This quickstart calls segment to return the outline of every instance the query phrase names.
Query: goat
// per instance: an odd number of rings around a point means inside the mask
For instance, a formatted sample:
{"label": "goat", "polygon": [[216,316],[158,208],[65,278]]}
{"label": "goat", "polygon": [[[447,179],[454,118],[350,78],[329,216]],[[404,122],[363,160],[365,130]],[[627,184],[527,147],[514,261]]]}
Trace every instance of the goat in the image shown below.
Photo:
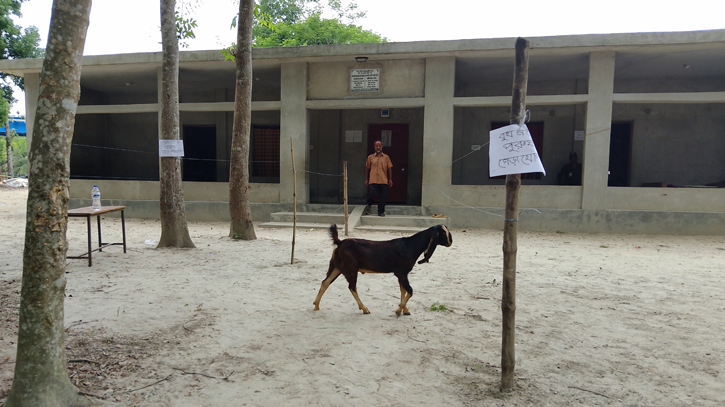
{"label": "goat", "polygon": [[450,247],[452,243],[452,235],[444,225],[437,225],[408,237],[399,238],[387,241],[375,241],[349,238],[341,241],[338,236],[337,226],[333,223],[328,230],[336,248],[333,251],[326,277],[322,282],[320,289],[314,303],[314,310],[318,311],[321,298],[329,286],[341,273],[347,279],[349,289],[364,314],[371,313],[361,301],[356,290],[356,284],[358,271],[363,274],[368,273],[392,273],[398,278],[401,294],[401,300],[396,315],[410,315],[407,305],[408,300],[413,296],[413,290],[408,281],[408,274],[412,269],[420,255],[424,253],[424,258],[418,264],[427,263],[438,245]]}

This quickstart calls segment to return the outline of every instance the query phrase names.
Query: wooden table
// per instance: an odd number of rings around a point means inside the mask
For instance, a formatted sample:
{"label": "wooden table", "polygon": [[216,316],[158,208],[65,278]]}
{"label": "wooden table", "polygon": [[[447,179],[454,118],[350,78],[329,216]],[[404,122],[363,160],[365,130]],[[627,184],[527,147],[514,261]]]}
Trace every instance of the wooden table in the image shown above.
{"label": "wooden table", "polygon": [[[103,248],[114,245],[122,245],[124,253],[126,253],[126,244],[125,223],[124,212],[125,206],[103,206],[98,210],[94,210],[91,206],[68,210],[68,217],[85,217],[87,220],[88,242],[88,251],[82,255],[76,256],[65,256],[69,259],[79,259],[88,258],[88,266],[92,267],[92,252],[98,251],[102,251]],[[101,223],[101,219],[99,215],[109,213],[119,211],[121,212],[123,242],[107,243],[102,243]],[[99,245],[97,249],[92,249],[92,241],[91,217],[96,216],[97,224]]]}

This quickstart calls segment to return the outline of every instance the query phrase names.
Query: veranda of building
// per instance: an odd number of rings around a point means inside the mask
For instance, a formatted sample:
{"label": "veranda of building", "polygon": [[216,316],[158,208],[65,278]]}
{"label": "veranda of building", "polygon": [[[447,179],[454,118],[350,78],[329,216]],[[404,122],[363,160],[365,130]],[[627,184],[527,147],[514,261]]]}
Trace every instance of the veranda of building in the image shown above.
{"label": "veranda of building", "polygon": [[[252,120],[251,195],[254,220],[266,221],[272,212],[291,209],[293,197],[292,139],[297,171],[297,200],[302,205],[343,203],[342,161],[348,161],[350,204],[364,203],[364,163],[373,140],[388,137],[396,171],[393,204],[419,206],[424,214],[444,213],[453,227],[501,228],[505,191],[502,179],[488,177],[488,131],[509,121],[515,39],[494,39],[254,49]],[[524,175],[520,192],[520,230],[725,235],[725,30],[691,32],[564,36],[531,38],[527,107],[531,112],[529,124],[547,174]],[[161,52],[84,57],[71,160],[71,206],[88,205],[91,186],[98,183],[105,203],[127,205],[129,217],[158,218],[160,85]],[[183,161],[184,190],[189,220],[226,220],[235,74],[235,65],[216,51],[193,51],[180,54],[180,112],[186,156]],[[28,138],[32,135],[42,60],[2,60],[0,70],[26,78]],[[582,186],[557,186],[556,175],[574,150],[583,164]],[[351,71],[358,69],[378,69],[378,91],[361,91],[351,84]]]}

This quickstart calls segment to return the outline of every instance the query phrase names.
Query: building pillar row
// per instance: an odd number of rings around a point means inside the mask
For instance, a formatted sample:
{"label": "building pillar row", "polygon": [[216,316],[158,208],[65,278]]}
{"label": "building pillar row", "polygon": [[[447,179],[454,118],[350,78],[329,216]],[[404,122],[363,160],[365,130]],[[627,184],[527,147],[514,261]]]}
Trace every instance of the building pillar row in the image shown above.
{"label": "building pillar row", "polygon": [[292,154],[290,146],[290,137],[294,146],[294,160],[297,171],[296,176],[297,183],[296,188],[297,197],[296,201],[300,203],[309,203],[309,177],[306,171],[308,167],[309,137],[309,121],[306,107],[307,91],[307,63],[303,62],[281,63],[281,95],[280,126],[280,166],[279,203],[291,203],[294,199],[294,179],[292,171]]}
{"label": "building pillar row", "polygon": [[615,51],[610,51],[590,52],[590,61],[588,101],[586,113],[586,120],[584,148],[582,186],[582,209],[605,209],[602,204],[608,201],[604,198],[607,193],[609,162],[609,155],[613,102],[613,97],[615,62]]}
{"label": "building pillar row", "polygon": [[[27,73],[22,77],[24,78],[25,94],[26,126],[26,139],[27,151],[30,152],[32,142],[34,123],[39,95],[39,83],[40,73]],[[28,160],[28,164],[30,164],[30,160]]]}
{"label": "building pillar row", "polygon": [[425,102],[423,144],[423,165],[421,206],[425,207],[434,206],[446,206],[450,204],[449,200],[444,194],[449,195],[452,179],[452,163],[454,120],[454,112],[453,101],[455,85],[455,57],[434,57],[426,59],[425,82]]}

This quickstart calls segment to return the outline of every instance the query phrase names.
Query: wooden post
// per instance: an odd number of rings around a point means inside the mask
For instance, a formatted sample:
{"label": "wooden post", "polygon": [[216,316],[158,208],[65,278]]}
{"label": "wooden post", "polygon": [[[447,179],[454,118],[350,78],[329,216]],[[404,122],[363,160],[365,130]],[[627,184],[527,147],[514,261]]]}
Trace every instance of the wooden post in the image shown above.
{"label": "wooden post", "polygon": [[293,234],[292,241],[291,260],[291,264],[294,264],[294,251],[295,247],[296,225],[297,221],[296,214],[296,170],[294,156],[293,137],[292,139],[292,135],[290,138],[291,148],[292,167],[293,173]]}
{"label": "wooden post", "polygon": [[[515,322],[516,300],[516,272],[517,234],[520,180],[520,174],[506,175],[506,202],[503,244],[503,266],[502,303],[501,307],[503,320],[502,329],[501,383],[500,391],[512,391],[515,384],[514,376],[515,364]],[[511,124],[524,124],[525,112],[525,103],[528,75],[529,53],[530,43],[522,38],[518,38],[515,47],[515,64],[511,112],[510,116]]]}
{"label": "wooden post", "polygon": [[345,236],[348,236],[348,182],[347,161],[343,161],[344,183],[344,209],[345,229]]}

